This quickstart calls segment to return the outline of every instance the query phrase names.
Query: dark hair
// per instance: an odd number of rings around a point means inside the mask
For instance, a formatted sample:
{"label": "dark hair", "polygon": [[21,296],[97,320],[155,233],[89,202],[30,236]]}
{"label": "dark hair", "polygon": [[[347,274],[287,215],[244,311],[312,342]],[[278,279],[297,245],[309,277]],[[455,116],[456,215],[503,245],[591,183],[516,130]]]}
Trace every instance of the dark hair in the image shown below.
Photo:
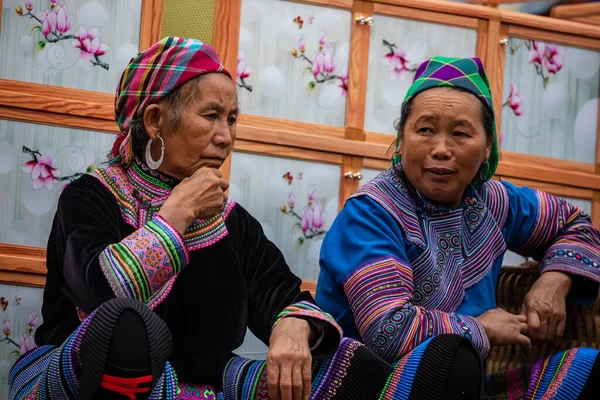
{"label": "dark hair", "polygon": [[[412,112],[413,102],[417,96],[413,97],[403,106],[400,118],[394,122],[394,128],[398,135],[397,139],[392,144],[392,154],[394,151],[398,140],[403,137],[405,125]],[[490,108],[482,101],[478,98],[481,104],[481,108],[482,122],[488,143],[493,143],[494,139],[494,116]],[[448,86],[448,88],[459,91],[471,94],[471,95],[475,96],[472,92],[460,87],[452,87]]]}
{"label": "dark hair", "polygon": [[[205,75],[201,75],[192,79],[176,89],[161,100],[160,103],[164,102],[168,108],[167,119],[168,133],[172,133],[178,128],[181,116],[184,110],[194,101],[196,92],[195,87]],[[132,121],[130,128],[130,132],[131,136],[133,153],[137,158],[143,160],[145,156],[145,148],[149,140],[148,134],[145,129],[143,116]]]}

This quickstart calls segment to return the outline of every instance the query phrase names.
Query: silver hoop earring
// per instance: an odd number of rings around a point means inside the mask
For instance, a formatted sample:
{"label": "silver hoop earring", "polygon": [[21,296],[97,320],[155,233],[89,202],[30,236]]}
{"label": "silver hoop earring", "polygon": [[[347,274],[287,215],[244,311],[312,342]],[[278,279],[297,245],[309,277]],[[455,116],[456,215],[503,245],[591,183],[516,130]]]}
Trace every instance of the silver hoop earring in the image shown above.
{"label": "silver hoop earring", "polygon": [[151,152],[151,148],[153,141],[154,140],[150,139],[149,140],[147,144],[145,153],[146,163],[150,169],[155,170],[159,168],[162,163],[164,156],[164,149],[165,151],[164,143],[163,139],[159,136],[156,137],[161,140],[161,153],[160,158],[156,161],[155,162],[152,158]]}

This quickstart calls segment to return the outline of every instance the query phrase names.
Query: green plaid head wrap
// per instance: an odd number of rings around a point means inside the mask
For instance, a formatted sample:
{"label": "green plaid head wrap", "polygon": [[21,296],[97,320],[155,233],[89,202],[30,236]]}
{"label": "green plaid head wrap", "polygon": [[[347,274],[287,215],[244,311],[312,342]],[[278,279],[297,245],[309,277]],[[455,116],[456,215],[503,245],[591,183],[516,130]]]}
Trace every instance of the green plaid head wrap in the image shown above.
{"label": "green plaid head wrap", "polygon": [[[416,72],[414,81],[408,91],[402,104],[402,111],[410,100],[425,90],[437,87],[455,87],[464,89],[478,97],[490,111],[494,115],[489,82],[480,58],[461,58],[433,57],[420,65]],[[494,139],[487,165],[480,174],[481,180],[486,181],[493,177],[497,169],[499,158],[495,119],[494,120]],[[396,150],[393,161],[395,164],[401,161],[398,151],[398,136],[396,142]]]}

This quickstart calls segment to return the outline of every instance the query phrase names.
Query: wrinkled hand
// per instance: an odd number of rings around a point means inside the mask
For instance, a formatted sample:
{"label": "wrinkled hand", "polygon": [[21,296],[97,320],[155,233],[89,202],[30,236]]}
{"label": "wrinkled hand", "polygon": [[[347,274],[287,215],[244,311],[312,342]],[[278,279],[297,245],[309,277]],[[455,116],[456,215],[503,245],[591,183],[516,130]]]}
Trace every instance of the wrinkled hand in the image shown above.
{"label": "wrinkled hand", "polygon": [[289,317],[281,320],[275,327],[271,333],[269,351],[267,357],[267,382],[269,393],[269,399],[274,400],[309,400],[311,387],[312,361],[309,343],[311,328],[306,320]]}
{"label": "wrinkled hand", "polygon": [[498,308],[487,311],[477,318],[483,326],[490,342],[490,346],[515,345],[519,345],[524,348],[526,354],[529,354],[531,349],[531,340],[525,335],[527,332],[527,321],[525,315],[514,315],[502,309]]}
{"label": "wrinkled hand", "polygon": [[173,190],[161,208],[158,214],[171,224],[183,235],[189,226],[195,219],[200,218],[204,219],[212,217],[223,210],[224,203],[226,198],[225,193],[229,185],[223,178],[220,170],[213,168],[201,167],[191,176],[182,180]]}
{"label": "wrinkled hand", "polygon": [[527,334],[533,342],[553,341],[558,342],[562,339],[564,333],[566,320],[566,298],[570,290],[572,282],[572,278],[564,273],[551,271],[542,274],[532,287],[525,297],[522,308],[521,314],[526,316],[528,328]]}

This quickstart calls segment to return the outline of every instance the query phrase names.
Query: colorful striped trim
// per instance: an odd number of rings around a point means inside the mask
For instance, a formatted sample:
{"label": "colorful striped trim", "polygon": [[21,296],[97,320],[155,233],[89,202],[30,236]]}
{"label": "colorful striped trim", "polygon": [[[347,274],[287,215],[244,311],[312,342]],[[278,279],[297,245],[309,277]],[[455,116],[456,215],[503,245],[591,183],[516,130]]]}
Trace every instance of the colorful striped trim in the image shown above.
{"label": "colorful striped trim", "polygon": [[395,366],[393,372],[390,376],[378,400],[405,400],[409,399],[413,382],[419,366],[422,357],[429,343],[431,342],[432,337],[424,342],[408,354],[403,357]]}
{"label": "colorful striped trim", "polygon": [[116,296],[134,298],[143,302],[147,302],[153,294],[163,287],[172,278],[190,261],[190,255],[179,233],[161,217],[156,215],[146,224],[118,243],[109,245],[100,255],[99,260],[103,272]]}
{"label": "colorful striped trim", "polygon": [[302,302],[295,303],[287,307],[277,316],[272,328],[273,328],[282,320],[289,317],[300,318],[308,318],[317,319],[328,323],[334,327],[339,333],[341,339],[343,335],[342,329],[331,315],[325,312],[314,304],[307,301],[300,301]]}
{"label": "colorful striped trim", "polygon": [[[156,171],[151,170],[143,163],[136,158],[129,168],[116,165],[110,165],[104,168],[98,169],[90,174],[96,178],[112,193],[119,205],[123,219],[130,225],[137,229],[147,223],[159,210],[170,194],[172,189],[178,182]],[[190,252],[211,246],[226,237],[228,233],[225,222],[235,205],[234,201],[227,199],[224,205],[224,211],[207,220],[197,219],[189,226],[184,235],[185,245]]]}
{"label": "colorful striped trim", "polygon": [[[537,190],[538,210],[535,221],[528,236],[529,239],[518,252],[521,254],[538,257],[544,253],[540,266],[541,272],[557,271],[587,278],[600,283],[600,234],[591,224],[589,217],[577,207],[558,197]],[[553,243],[550,247],[544,245],[548,243]]]}
{"label": "colorful striped trim", "polygon": [[452,333],[465,337],[471,341],[484,360],[487,356],[491,347],[484,329],[475,318],[423,307],[415,304],[413,297],[413,274],[411,266],[394,257],[387,257],[370,262],[357,269],[345,279],[343,283],[345,292],[353,312],[356,325],[364,342],[376,355],[390,362],[396,361],[431,337],[445,333]]}
{"label": "colorful striped trim", "polygon": [[[421,305],[448,311],[455,311],[461,303],[464,296],[464,290],[475,285],[486,276],[496,259],[506,251],[506,245],[502,232],[508,214],[509,204],[506,190],[500,182],[490,181],[483,184],[480,193],[470,186],[460,208],[450,210],[436,205],[419,196],[412,186],[406,180],[401,164],[397,164],[359,189],[350,198],[367,196],[384,208],[400,225],[407,241],[414,244],[423,250],[416,258],[410,260],[415,270],[424,272],[414,277],[415,293]],[[422,290],[423,286],[431,286],[433,281],[433,290]]]}

